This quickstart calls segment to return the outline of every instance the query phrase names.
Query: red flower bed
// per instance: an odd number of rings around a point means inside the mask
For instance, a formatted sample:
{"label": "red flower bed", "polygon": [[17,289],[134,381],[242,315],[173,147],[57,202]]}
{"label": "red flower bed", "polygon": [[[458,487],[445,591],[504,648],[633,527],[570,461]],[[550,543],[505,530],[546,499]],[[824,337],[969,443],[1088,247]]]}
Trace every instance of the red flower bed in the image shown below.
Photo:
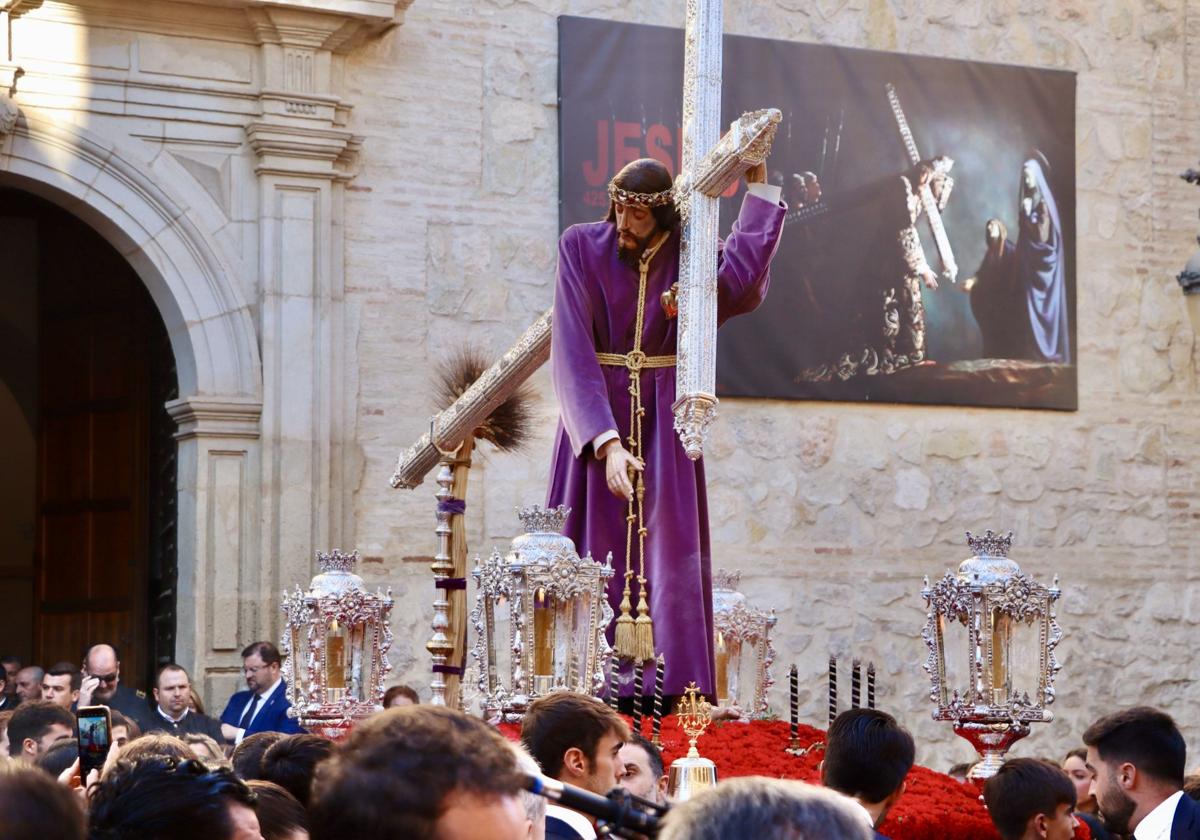
{"label": "red flower bed", "polygon": [[[1000,840],[975,788],[924,767],[914,765],[907,778],[907,790],[878,831],[894,840]],[[713,724],[697,744],[701,754],[716,764],[719,778],[753,775],[793,779],[819,784],[822,752],[818,747],[799,757],[785,752],[789,737],[788,723],[781,721],[755,721],[750,723],[724,722]],[[687,753],[687,741],[674,716],[667,716],[662,723],[663,758],[666,765]],[[824,741],[824,731],[801,724],[799,731],[800,748],[807,748]],[[1079,821],[1075,840],[1091,840],[1088,827]],[[505,724],[500,728],[506,736],[515,739],[519,736],[519,726]],[[650,737],[651,723],[647,718],[643,723],[643,736]]]}

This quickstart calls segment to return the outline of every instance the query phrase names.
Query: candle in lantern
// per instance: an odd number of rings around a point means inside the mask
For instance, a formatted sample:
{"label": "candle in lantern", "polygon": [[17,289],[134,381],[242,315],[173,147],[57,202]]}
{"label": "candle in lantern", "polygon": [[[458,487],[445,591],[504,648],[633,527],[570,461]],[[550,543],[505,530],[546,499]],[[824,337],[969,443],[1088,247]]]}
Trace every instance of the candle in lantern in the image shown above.
{"label": "candle in lantern", "polygon": [[871,709],[875,709],[876,705],[875,698],[875,683],[876,675],[874,663],[872,662],[868,664],[867,673],[867,708]]}
{"label": "candle in lantern", "polygon": [[797,667],[794,663],[790,669],[789,675],[790,687],[790,715],[789,732],[791,741],[790,746],[794,748],[798,747],[798,674]]}
{"label": "candle in lantern", "polygon": [[546,596],[545,590],[538,588],[534,600],[534,677],[549,677],[553,676],[554,658],[554,613],[553,604]]}
{"label": "candle in lantern", "polygon": [[830,656],[829,662],[828,679],[828,721],[831,726],[837,715],[838,710],[837,693],[837,660],[835,656]]}
{"label": "candle in lantern", "polygon": [[633,715],[632,719],[634,732],[640,735],[641,730],[643,707],[643,694],[644,662],[635,662],[634,679],[634,696]]}
{"label": "candle in lantern", "polygon": [[332,689],[345,689],[346,685],[345,648],[345,635],[335,618],[329,626],[326,641],[326,687]]}
{"label": "candle in lantern", "polygon": [[663,685],[664,657],[660,653],[655,662],[655,681],[653,707],[652,734],[652,743],[657,747],[661,747],[661,724],[663,713]]}
{"label": "candle in lantern", "polygon": [[991,636],[992,664],[991,676],[993,705],[1006,705],[1011,694],[1009,651],[1012,630],[1011,617],[993,610],[991,614],[992,631]]}
{"label": "candle in lantern", "polygon": [[860,661],[857,659],[852,659],[852,685],[851,708],[860,708],[861,686],[861,680]]}
{"label": "candle in lantern", "polygon": [[728,669],[729,653],[722,632],[718,631],[715,655],[716,665],[716,692],[718,705],[727,704],[729,695],[728,684]]}

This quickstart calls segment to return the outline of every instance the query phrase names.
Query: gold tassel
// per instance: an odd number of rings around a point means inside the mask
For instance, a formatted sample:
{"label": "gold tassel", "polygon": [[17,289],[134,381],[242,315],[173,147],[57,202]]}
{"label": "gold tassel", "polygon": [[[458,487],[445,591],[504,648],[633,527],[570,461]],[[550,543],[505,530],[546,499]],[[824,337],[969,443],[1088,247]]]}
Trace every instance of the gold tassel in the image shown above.
{"label": "gold tassel", "polygon": [[634,656],[636,646],[635,622],[632,616],[630,577],[627,574],[622,600],[620,606],[620,615],[617,619],[614,644],[614,652],[620,659],[628,659]]}
{"label": "gold tassel", "polygon": [[634,655],[635,661],[642,662],[655,659],[656,654],[653,633],[653,624],[646,597],[646,578],[639,578],[640,595],[637,610],[638,614],[635,622],[636,638],[636,651]]}

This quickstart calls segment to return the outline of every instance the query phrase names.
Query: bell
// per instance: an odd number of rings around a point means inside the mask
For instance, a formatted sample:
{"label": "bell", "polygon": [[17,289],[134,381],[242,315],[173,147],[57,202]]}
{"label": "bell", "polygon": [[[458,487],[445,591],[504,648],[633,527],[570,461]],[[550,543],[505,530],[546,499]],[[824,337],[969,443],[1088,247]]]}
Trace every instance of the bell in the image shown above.
{"label": "bell", "polygon": [[717,782],[716,766],[710,759],[686,756],[675,760],[669,768],[668,783],[668,796],[673,802],[686,801],[702,791],[715,786]]}

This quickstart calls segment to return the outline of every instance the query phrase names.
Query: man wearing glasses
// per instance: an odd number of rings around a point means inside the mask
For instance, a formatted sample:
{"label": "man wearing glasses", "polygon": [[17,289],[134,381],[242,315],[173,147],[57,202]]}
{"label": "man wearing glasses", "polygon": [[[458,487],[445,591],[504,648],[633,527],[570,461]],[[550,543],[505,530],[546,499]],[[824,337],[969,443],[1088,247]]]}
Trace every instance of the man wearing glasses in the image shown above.
{"label": "man wearing glasses", "polygon": [[233,695],[221,716],[222,732],[226,739],[236,744],[248,735],[266,731],[276,731],[291,734],[303,732],[296,720],[288,716],[289,705],[286,682],[281,677],[281,659],[278,649],[269,641],[254,642],[242,651],[243,673],[248,690],[237,692]]}
{"label": "man wearing glasses", "polygon": [[144,692],[134,690],[120,683],[120,666],[119,655],[113,646],[106,644],[98,644],[89,648],[85,654],[77,706],[105,705],[131,719],[144,731],[151,720],[151,711]]}

